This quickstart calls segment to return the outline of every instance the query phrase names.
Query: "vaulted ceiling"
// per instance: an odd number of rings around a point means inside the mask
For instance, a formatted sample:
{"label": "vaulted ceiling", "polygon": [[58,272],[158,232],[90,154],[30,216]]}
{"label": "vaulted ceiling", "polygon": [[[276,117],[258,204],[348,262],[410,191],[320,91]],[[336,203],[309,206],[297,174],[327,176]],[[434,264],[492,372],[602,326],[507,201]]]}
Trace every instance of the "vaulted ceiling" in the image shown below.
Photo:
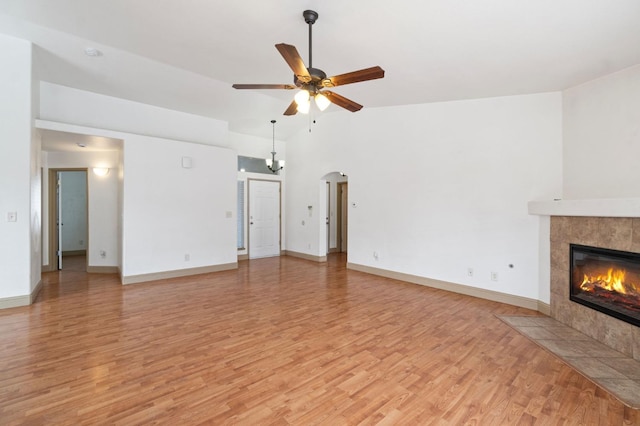
{"label": "vaulted ceiling", "polygon": [[[292,72],[273,45],[282,42],[295,45],[306,63],[308,56],[308,30],[301,13],[306,9],[316,10],[320,16],[313,28],[313,65],[332,75],[377,65],[386,70],[386,78],[335,88],[337,92],[369,108],[561,90],[640,63],[640,3],[636,0],[491,0],[469,1],[433,0],[391,2],[378,0],[278,0],[210,1],[200,0],[0,0],[0,32],[33,41],[37,47],[39,77],[45,81],[228,121],[230,130],[269,138],[272,118],[278,119],[280,139],[309,124],[307,115],[281,116],[294,95],[289,91],[241,91],[230,88],[232,83],[292,83]],[[96,47],[103,55],[94,58],[83,54],[86,47]],[[334,106],[322,114],[355,114]]]}

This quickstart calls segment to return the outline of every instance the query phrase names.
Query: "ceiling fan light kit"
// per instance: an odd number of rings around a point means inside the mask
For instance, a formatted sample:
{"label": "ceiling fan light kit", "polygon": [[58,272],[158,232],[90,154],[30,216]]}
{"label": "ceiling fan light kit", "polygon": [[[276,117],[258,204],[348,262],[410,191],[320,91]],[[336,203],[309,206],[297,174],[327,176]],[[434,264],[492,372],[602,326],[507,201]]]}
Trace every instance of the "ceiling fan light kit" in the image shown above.
{"label": "ceiling fan light kit", "polygon": [[297,105],[296,110],[302,113],[308,113],[310,108],[310,95],[308,91],[304,90],[300,90],[294,97],[294,101]]}
{"label": "ceiling fan light kit", "polygon": [[285,111],[283,115],[294,115],[298,112],[306,114],[311,110],[311,98],[313,98],[318,109],[323,112],[331,103],[353,112],[359,111],[364,106],[326,89],[343,85],[376,79],[384,78],[384,70],[378,66],[368,68],[331,77],[327,77],[326,73],[320,69],[313,67],[312,56],[312,27],[318,18],[318,13],[312,10],[304,10],[303,15],[309,29],[309,67],[305,65],[295,46],[282,43],[274,45],[294,73],[293,80],[295,84],[233,84],[234,89],[249,89],[253,90],[270,89],[280,89],[289,90],[299,88],[299,92],[295,95],[294,99]]}
{"label": "ceiling fan light kit", "polygon": [[320,111],[324,111],[330,104],[331,103],[329,100],[325,95],[321,93],[317,93],[314,98],[316,105],[319,109]]}

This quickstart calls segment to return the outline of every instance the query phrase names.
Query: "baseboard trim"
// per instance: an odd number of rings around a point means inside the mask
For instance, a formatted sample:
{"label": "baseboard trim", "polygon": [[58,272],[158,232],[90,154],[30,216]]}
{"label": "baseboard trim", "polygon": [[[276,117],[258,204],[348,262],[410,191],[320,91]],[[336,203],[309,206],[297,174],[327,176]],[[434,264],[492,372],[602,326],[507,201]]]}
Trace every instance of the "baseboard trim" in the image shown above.
{"label": "baseboard trim", "polygon": [[52,272],[57,270],[56,266],[54,265],[42,265],[41,270],[41,272]]}
{"label": "baseboard trim", "polygon": [[329,254],[341,252],[340,251],[337,247],[335,248],[329,248],[328,254],[329,252]]}
{"label": "baseboard trim", "polygon": [[247,254],[241,254],[243,255],[238,255],[238,261],[242,261],[247,260],[249,259],[249,255]]}
{"label": "baseboard trim", "polygon": [[532,299],[474,287],[437,280],[419,276],[376,268],[348,262],[346,268],[375,275],[430,287],[475,297],[483,299],[507,304],[537,311],[539,308],[539,301]]}
{"label": "baseboard trim", "polygon": [[62,253],[63,257],[66,256],[71,256],[86,255],[86,250],[73,250],[69,251],[63,251]]}
{"label": "baseboard trim", "polygon": [[26,306],[30,305],[31,301],[31,295],[21,295],[23,296],[18,296],[2,298],[0,300],[0,309],[5,309],[9,308]]}
{"label": "baseboard trim", "polygon": [[297,252],[288,250],[284,250],[284,255],[299,258],[316,262],[320,263],[325,262],[327,262],[327,256],[316,256],[304,253]]}
{"label": "baseboard trim", "polygon": [[88,265],[87,268],[87,273],[94,273],[109,274],[118,273],[119,271],[118,267],[116,266],[94,266]]}
{"label": "baseboard trim", "polygon": [[551,311],[550,304],[540,301],[537,301],[538,311],[543,314],[549,316],[551,316]]}
{"label": "baseboard trim", "polygon": [[37,284],[31,293],[30,296],[29,304],[35,303],[34,302],[37,297],[43,286],[43,284],[42,280],[39,280]]}
{"label": "baseboard trim", "polygon": [[121,276],[121,283],[124,285],[174,278],[217,272],[239,268],[237,262],[232,263],[185,269],[160,272],[154,273],[125,276]]}

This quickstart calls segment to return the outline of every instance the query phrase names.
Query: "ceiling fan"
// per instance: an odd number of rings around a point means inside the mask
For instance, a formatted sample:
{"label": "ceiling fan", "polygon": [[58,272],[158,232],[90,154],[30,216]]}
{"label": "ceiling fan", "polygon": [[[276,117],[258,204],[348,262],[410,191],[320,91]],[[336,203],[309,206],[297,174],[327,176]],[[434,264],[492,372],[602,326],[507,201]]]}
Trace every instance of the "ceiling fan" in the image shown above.
{"label": "ceiling fan", "polygon": [[310,100],[314,97],[315,103],[322,112],[332,103],[353,112],[359,111],[363,106],[353,101],[327,89],[338,86],[376,79],[384,77],[384,70],[378,66],[329,77],[321,69],[313,68],[312,59],[312,27],[318,18],[318,13],[311,10],[304,10],[303,15],[309,29],[309,66],[306,67],[295,46],[281,43],[275,46],[294,73],[294,84],[232,84],[234,89],[283,89],[287,90],[300,89],[283,115],[294,115],[298,112],[308,113],[310,108]]}

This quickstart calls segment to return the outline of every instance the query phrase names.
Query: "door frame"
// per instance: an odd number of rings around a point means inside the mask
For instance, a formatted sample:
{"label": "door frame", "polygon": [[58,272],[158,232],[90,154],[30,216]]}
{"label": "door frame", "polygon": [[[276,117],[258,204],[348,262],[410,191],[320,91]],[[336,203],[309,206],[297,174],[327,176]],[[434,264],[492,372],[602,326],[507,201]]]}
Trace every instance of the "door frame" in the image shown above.
{"label": "door frame", "polygon": [[86,245],[87,249],[85,270],[88,265],[89,259],[90,235],[89,216],[88,212],[89,202],[89,168],[49,168],[48,194],[49,230],[48,228],[49,238],[49,262],[47,268],[43,267],[42,272],[58,271],[58,265],[57,258],[58,246],[57,217],[58,202],[57,191],[57,172],[72,172],[85,171],[86,186],[85,188],[86,194],[86,199],[85,212],[87,220],[87,226]]}
{"label": "door frame", "polygon": [[251,228],[249,224],[251,219],[251,181],[273,182],[278,184],[278,218],[279,224],[278,247],[279,251],[278,256],[282,256],[282,181],[280,180],[252,178],[247,178],[247,210],[245,226],[247,238],[247,258],[251,260]]}
{"label": "door frame", "polygon": [[[336,210],[337,219],[336,234],[336,247],[338,252],[348,252],[348,241],[345,241],[347,237],[342,231],[344,221],[346,226],[348,226],[348,192],[347,193],[347,198],[344,204],[342,200],[342,194],[346,185],[348,191],[348,181],[343,182],[337,182],[337,191],[336,197],[337,201]],[[346,246],[346,250],[342,250],[344,246]]]}
{"label": "door frame", "polygon": [[328,255],[331,251],[330,245],[331,231],[331,184],[328,180],[326,183],[326,240],[327,238],[326,245],[326,252]]}

